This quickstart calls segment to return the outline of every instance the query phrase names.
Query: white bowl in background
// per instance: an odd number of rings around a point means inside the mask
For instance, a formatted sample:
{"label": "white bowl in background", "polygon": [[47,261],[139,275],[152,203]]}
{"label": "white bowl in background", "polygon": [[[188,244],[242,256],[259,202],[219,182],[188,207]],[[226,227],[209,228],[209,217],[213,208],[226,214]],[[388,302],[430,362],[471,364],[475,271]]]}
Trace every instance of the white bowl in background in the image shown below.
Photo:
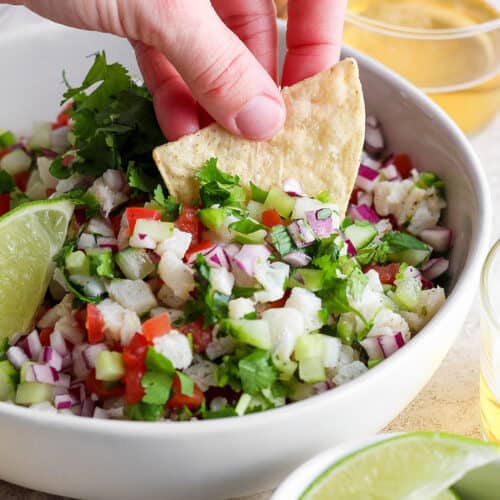
{"label": "white bowl in background", "polygon": [[[348,384],[305,401],[274,410],[239,418],[195,422],[159,423],[95,420],[62,415],[46,414],[0,402],[0,477],[7,481],[56,494],[88,499],[217,499],[249,494],[272,488],[295,467],[317,453],[337,444],[371,435],[384,427],[415,397],[437,368],[459,332],[475,293],[480,269],[488,246],[491,210],[487,184],[479,162],[464,135],[438,107],[406,81],[361,54],[345,48],[344,55],[352,55],[358,60],[369,113],[375,114],[383,122],[390,149],[411,154],[419,168],[436,171],[446,182],[448,199],[447,224],[454,230],[455,244],[451,257],[452,281],[449,298],[433,320],[406,346],[375,368]],[[105,48],[110,60],[117,60],[137,72],[131,49],[125,41],[110,36],[68,29],[47,22],[0,35],[3,71],[0,81],[1,126],[19,131],[28,129],[33,121],[54,118],[63,90],[61,70],[66,69],[69,82],[80,83],[91,61],[84,57]],[[280,25],[282,40],[285,28]]]}

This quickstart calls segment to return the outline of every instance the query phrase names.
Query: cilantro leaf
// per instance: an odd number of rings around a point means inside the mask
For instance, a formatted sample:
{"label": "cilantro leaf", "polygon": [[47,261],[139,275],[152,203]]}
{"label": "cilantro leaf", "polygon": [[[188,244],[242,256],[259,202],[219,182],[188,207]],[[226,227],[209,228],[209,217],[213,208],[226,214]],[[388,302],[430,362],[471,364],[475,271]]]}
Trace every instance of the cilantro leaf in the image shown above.
{"label": "cilantro leaf", "polygon": [[173,365],[170,360],[161,354],[151,347],[149,347],[146,356],[146,367],[148,371],[158,372],[167,374],[173,376],[175,370]]}
{"label": "cilantro leaf", "polygon": [[233,176],[220,170],[217,166],[217,158],[212,157],[200,168],[196,174],[196,179],[201,186],[211,183],[218,183],[226,185],[239,185],[240,181],[239,176]]}
{"label": "cilantro leaf", "polygon": [[177,371],[176,373],[179,379],[180,385],[180,392],[185,395],[188,396],[192,396],[194,391],[194,381],[187,375],[180,371]]}
{"label": "cilantro leaf", "polygon": [[85,208],[85,214],[87,218],[95,217],[99,215],[101,211],[101,207],[98,201],[92,194],[87,191],[83,189],[74,189],[64,194],[64,198],[70,200],[74,204]]}
{"label": "cilantro leaf", "polygon": [[264,203],[267,197],[268,193],[269,192],[262,189],[257,186],[252,182],[250,182],[251,199],[254,201],[261,203]]}
{"label": "cilantro leaf", "polygon": [[16,189],[16,184],[13,177],[9,175],[6,171],[2,170],[0,172],[0,194],[4,194],[9,193]]}
{"label": "cilantro leaf", "polygon": [[272,363],[270,353],[263,350],[256,350],[252,353],[238,361],[238,368],[243,390],[250,395],[257,395],[263,389],[269,388],[277,378],[277,371]]}
{"label": "cilantro leaf", "polygon": [[349,275],[349,291],[354,300],[358,300],[360,299],[368,283],[368,277],[362,272],[360,268],[356,267]]}
{"label": "cilantro leaf", "polygon": [[173,196],[166,197],[164,193],[163,189],[161,185],[157,185],[154,191],[154,202],[160,207],[162,215],[162,219],[169,221],[175,221],[179,217],[180,209],[180,205]]}
{"label": "cilantro leaf", "polygon": [[242,234],[250,234],[256,231],[261,229],[265,229],[263,225],[251,219],[241,219],[243,220],[236,221],[230,224],[229,224],[228,228]]}
{"label": "cilantro leaf", "polygon": [[409,250],[428,250],[429,246],[410,234],[398,232],[392,232],[387,234],[382,238],[382,241],[386,246],[385,252],[386,251],[388,255],[400,253]]}
{"label": "cilantro leaf", "polygon": [[253,297],[253,296],[255,292],[260,290],[260,288],[244,287],[238,286],[234,286],[233,288],[231,297],[234,299],[239,298],[248,298]]}
{"label": "cilantro leaf", "polygon": [[200,413],[203,419],[210,419],[221,418],[234,417],[238,416],[234,408],[229,406],[225,406],[221,409],[214,411],[204,410]]}
{"label": "cilantro leaf", "polygon": [[76,246],[76,240],[67,240],[64,244],[58,253],[54,256],[53,260],[59,268],[64,268],[67,256],[75,250]]}
{"label": "cilantro leaf", "polygon": [[421,172],[418,180],[416,183],[416,187],[423,189],[427,189],[433,187],[434,187],[438,193],[442,194],[444,189],[445,185],[444,181],[436,174],[431,172]]}
{"label": "cilantro leaf", "polygon": [[171,388],[173,380],[173,374],[157,371],[149,371],[141,378],[141,384],[145,391],[145,395],[142,399],[143,402],[154,405],[164,405],[170,397]]}
{"label": "cilantro leaf", "polygon": [[163,405],[156,405],[140,402],[126,407],[126,416],[132,420],[143,421],[156,421],[163,415],[165,410]]}

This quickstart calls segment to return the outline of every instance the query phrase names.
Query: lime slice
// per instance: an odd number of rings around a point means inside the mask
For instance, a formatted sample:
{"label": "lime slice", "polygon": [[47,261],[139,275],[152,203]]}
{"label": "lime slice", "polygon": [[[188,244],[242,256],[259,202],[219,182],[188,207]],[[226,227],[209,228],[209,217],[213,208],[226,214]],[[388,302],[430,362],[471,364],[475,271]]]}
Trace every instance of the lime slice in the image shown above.
{"label": "lime slice", "polygon": [[435,497],[434,498],[433,500],[460,500],[460,497],[454,492],[450,489],[448,489],[443,491]]}
{"label": "lime slice", "polygon": [[415,433],[398,436],[375,443],[342,459],[331,466],[314,481],[301,496],[301,500],[324,500],[333,498],[340,500],[371,498],[379,500],[392,499],[402,499],[413,500],[434,498],[440,494],[439,499],[456,498],[451,491],[443,492],[469,471],[500,458],[500,447],[477,440],[440,433]]}
{"label": "lime slice", "polygon": [[68,226],[73,212],[73,204],[65,200],[46,200],[23,205],[0,218],[0,339],[18,332],[25,332],[31,325],[33,317],[46,291],[53,265],[52,259],[60,250],[66,238]]}

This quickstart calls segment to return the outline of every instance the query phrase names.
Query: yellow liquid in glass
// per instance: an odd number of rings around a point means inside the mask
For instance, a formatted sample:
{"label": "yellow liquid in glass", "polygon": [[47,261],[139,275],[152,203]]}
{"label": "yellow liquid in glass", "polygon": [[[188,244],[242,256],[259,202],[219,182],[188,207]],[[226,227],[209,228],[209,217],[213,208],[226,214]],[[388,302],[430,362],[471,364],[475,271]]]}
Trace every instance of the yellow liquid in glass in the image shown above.
{"label": "yellow liquid in glass", "polygon": [[498,443],[500,444],[500,403],[499,403],[490,389],[486,380],[481,373],[480,380],[480,408],[481,426],[484,438],[491,442]]}
{"label": "yellow liquid in glass", "polygon": [[[495,31],[460,38],[430,39],[423,36],[404,36],[404,31],[385,30],[372,24],[368,27],[362,19],[354,17],[346,22],[343,42],[379,60],[411,81],[426,92],[451,115],[464,131],[471,132],[483,126],[493,117],[500,106],[500,28]],[[408,29],[426,30],[463,28],[498,19],[500,13],[484,0],[350,0],[348,6],[350,12],[372,21],[377,21]]]}

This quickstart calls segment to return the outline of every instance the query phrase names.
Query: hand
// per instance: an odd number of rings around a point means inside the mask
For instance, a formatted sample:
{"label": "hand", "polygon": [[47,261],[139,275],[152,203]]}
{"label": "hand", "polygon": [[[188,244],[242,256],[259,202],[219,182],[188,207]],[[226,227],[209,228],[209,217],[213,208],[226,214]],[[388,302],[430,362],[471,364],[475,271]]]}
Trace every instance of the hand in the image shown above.
{"label": "hand", "polygon": [[[156,113],[165,136],[171,140],[199,129],[207,121],[203,110],[232,133],[256,140],[268,139],[280,130],[285,120],[285,107],[277,85],[277,36],[274,1],[269,0],[146,0],[9,0],[4,3],[22,4],[37,13],[60,23],[79,28],[112,33],[129,39],[134,47],[145,82],[153,96]],[[283,75],[283,85],[290,85],[322,70],[338,61],[339,56],[343,21],[347,0],[289,0],[287,43],[288,49]]]}

